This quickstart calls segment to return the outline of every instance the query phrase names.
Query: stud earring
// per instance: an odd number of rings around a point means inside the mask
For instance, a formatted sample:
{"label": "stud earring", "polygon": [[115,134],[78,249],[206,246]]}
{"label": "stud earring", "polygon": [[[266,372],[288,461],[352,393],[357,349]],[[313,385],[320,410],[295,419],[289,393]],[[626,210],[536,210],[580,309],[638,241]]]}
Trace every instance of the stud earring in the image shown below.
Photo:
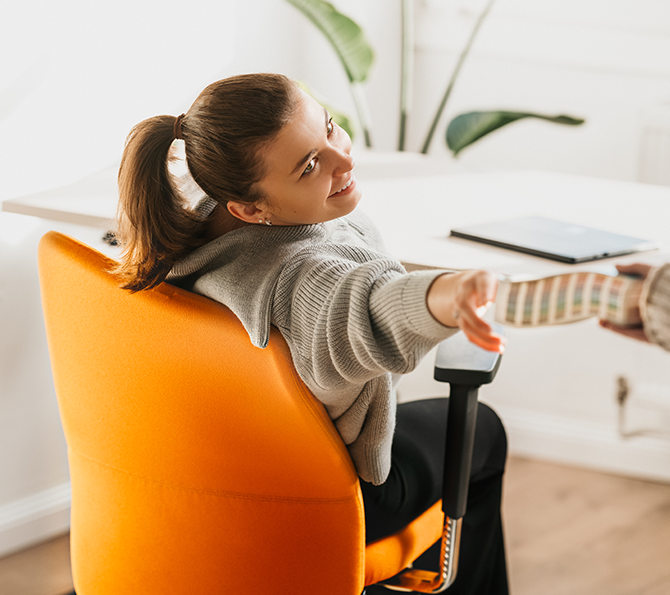
{"label": "stud earring", "polygon": [[268,219],[266,218],[265,220],[265,224],[269,226],[272,226],[272,222]]}

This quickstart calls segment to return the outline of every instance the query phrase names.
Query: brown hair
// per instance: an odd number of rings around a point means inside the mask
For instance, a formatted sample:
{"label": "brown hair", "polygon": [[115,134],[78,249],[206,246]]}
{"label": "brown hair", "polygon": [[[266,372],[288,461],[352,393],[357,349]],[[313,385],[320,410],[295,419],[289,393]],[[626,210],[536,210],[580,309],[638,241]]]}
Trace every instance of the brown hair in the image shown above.
{"label": "brown hair", "polygon": [[[266,173],[259,150],[272,140],[290,119],[296,103],[297,89],[294,83],[280,74],[250,74],[231,77],[214,83],[205,88],[181,120],[181,137],[184,141],[187,165],[192,178],[208,196],[224,206],[230,200],[245,203],[255,203],[263,197],[257,186]],[[168,168],[170,148],[174,139],[175,117],[164,115],[145,120],[134,127],[127,138],[119,172],[118,238],[124,249],[117,272],[125,289],[136,291],[152,288],[162,282],[175,262],[204,242],[204,221],[190,206],[176,185]]]}

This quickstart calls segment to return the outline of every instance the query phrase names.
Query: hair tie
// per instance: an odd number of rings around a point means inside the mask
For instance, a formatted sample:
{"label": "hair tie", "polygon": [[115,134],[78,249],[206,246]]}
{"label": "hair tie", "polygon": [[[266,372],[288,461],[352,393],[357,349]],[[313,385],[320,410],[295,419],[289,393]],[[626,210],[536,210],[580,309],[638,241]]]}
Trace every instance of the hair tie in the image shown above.
{"label": "hair tie", "polygon": [[173,131],[173,135],[175,139],[182,140],[181,125],[182,119],[184,118],[185,114],[183,113],[177,117],[174,123]]}

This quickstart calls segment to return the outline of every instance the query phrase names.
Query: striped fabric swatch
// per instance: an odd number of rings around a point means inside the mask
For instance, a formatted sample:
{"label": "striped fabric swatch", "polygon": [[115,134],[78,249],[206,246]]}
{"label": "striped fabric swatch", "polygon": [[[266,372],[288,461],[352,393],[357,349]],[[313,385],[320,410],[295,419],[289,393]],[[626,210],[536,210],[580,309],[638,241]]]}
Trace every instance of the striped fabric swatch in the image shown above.
{"label": "striped fabric swatch", "polygon": [[581,271],[549,277],[537,278],[514,276],[501,277],[496,301],[495,320],[500,323],[517,327],[532,327],[575,322],[592,317],[602,318],[620,325],[638,325],[641,321],[639,311],[639,301],[643,280],[625,275],[610,276],[602,273]]}

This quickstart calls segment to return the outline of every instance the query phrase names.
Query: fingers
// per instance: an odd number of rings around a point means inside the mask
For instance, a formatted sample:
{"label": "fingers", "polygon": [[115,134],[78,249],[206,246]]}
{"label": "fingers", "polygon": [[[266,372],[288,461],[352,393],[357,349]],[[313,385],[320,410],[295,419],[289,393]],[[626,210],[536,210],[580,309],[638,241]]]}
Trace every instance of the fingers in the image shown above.
{"label": "fingers", "polygon": [[498,283],[498,277],[486,271],[478,271],[474,273],[474,279],[476,302],[476,307],[486,306],[486,310],[495,299],[497,293]]}
{"label": "fingers", "polygon": [[471,342],[484,349],[502,353],[504,349],[504,338],[494,332],[491,326],[482,318],[495,299],[498,282],[497,277],[485,271],[474,271],[464,276],[455,300],[455,308],[454,317],[458,325],[463,331]]}
{"label": "fingers", "polygon": [[483,338],[482,336],[473,334],[465,330],[464,333],[468,339],[470,341],[479,347],[483,349],[501,354],[505,352],[505,342],[504,338],[492,332],[487,338]]}
{"label": "fingers", "polygon": [[466,309],[456,317],[458,325],[471,342],[486,350],[502,353],[504,352],[505,338],[494,332],[490,324],[482,318],[490,306],[492,302],[491,302],[477,308],[470,308]]}
{"label": "fingers", "polygon": [[475,308],[473,305],[469,304],[461,309],[457,310],[458,314],[456,318],[459,327],[464,330],[476,335],[486,336],[492,332],[492,328],[482,317],[488,309],[486,305]]}
{"label": "fingers", "polygon": [[485,271],[465,271],[458,273],[443,274],[437,277],[429,288],[426,298],[426,303],[429,311],[437,321],[449,327],[457,327],[463,330],[466,336],[475,344],[485,349],[501,353],[504,349],[504,338],[494,333],[492,328],[482,317],[495,299],[498,283],[497,276]]}
{"label": "fingers", "polygon": [[505,348],[505,338],[493,331],[493,329],[486,321],[479,319],[479,323],[474,325],[465,320],[459,322],[459,326],[469,340],[480,347],[487,350],[496,352],[503,353]]}

